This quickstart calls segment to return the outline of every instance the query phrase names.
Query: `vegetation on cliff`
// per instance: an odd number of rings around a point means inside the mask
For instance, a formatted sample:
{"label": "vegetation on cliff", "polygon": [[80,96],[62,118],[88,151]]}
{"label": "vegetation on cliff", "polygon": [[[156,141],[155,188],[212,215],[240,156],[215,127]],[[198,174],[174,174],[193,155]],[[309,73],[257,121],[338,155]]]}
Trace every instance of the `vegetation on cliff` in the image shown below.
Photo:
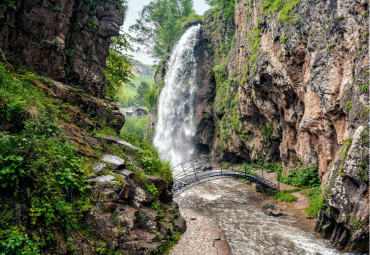
{"label": "vegetation on cliff", "polygon": [[[114,188],[124,184],[122,177],[108,170],[98,173],[93,170],[93,165],[105,152],[127,159],[127,168],[137,174],[137,183],[155,197],[163,187],[157,187],[148,180],[146,175],[159,176],[169,183],[173,180],[169,164],[161,161],[155,148],[141,138],[122,132],[121,137],[125,138],[141,149],[136,152],[125,151],[117,145],[108,144],[100,138],[100,134],[109,134],[118,136],[112,128],[99,124],[92,129],[76,122],[73,112],[79,109],[80,105],[72,105],[52,96],[55,88],[54,81],[24,70],[19,73],[14,72],[0,63],[0,113],[2,126],[0,156],[0,218],[2,223],[0,227],[0,251],[6,254],[39,254],[47,251],[51,252],[63,243],[69,252],[77,252],[77,240],[88,240],[89,246],[93,252],[103,251],[98,254],[114,254],[114,247],[102,237],[97,238],[87,225],[88,213],[95,209],[97,201],[90,194],[95,189],[88,180],[88,175],[113,175],[117,178]],[[91,148],[94,157],[86,156],[87,147],[92,146],[83,142],[79,136],[93,135],[100,141]],[[158,197],[152,202],[156,204],[157,211],[162,210],[163,219],[174,216],[160,208],[164,206]],[[88,120],[95,117],[91,112],[85,121],[99,121],[99,119]],[[70,133],[69,129],[76,129],[78,133]],[[81,237],[76,240],[76,232]],[[167,237],[163,235],[163,245]],[[70,241],[73,235],[76,242]]]}

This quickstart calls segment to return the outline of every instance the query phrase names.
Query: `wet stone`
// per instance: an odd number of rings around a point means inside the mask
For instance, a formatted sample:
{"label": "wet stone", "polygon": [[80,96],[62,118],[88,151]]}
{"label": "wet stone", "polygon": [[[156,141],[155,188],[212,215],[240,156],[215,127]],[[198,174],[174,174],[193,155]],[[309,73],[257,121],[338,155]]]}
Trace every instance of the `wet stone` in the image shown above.
{"label": "wet stone", "polygon": [[125,161],[119,157],[109,154],[104,154],[101,160],[105,162],[110,164],[111,166],[109,167],[113,170],[117,170],[122,169],[125,167]]}
{"label": "wet stone", "polygon": [[123,140],[110,135],[101,135],[102,138],[108,141],[113,142],[114,142],[127,148],[131,150],[134,150],[135,151],[139,149],[126,141]]}
{"label": "wet stone", "polygon": [[101,183],[114,181],[115,179],[116,178],[112,175],[102,175],[104,176],[99,176],[93,179],[90,179],[88,182],[91,184]]}
{"label": "wet stone", "polygon": [[102,162],[99,162],[93,165],[93,170],[97,172],[99,172],[106,168],[107,168],[107,164]]}

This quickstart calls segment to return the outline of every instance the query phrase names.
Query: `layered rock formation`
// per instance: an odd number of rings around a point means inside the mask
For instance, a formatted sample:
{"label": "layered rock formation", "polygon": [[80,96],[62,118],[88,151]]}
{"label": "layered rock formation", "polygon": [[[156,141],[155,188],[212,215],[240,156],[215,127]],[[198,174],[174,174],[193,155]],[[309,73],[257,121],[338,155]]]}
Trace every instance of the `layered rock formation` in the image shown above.
{"label": "layered rock formation", "polygon": [[199,56],[197,104],[197,121],[198,127],[196,141],[201,151],[210,152],[217,158],[230,161],[253,161],[261,159],[268,161],[282,161],[286,172],[291,165],[318,165],[323,188],[328,189],[326,209],[322,211],[318,228],[338,246],[354,250],[367,250],[369,227],[368,221],[369,213],[366,207],[368,200],[368,118],[369,101],[368,88],[369,84],[368,27],[368,2],[360,0],[296,1],[257,1],[241,0],[235,6],[235,14],[231,5],[226,3],[206,13],[202,35],[203,41]]}
{"label": "layered rock formation", "polygon": [[72,0],[48,1],[30,1],[7,1],[0,3],[0,47],[9,61],[16,67],[34,71],[39,74],[52,77],[56,80],[80,85],[91,94],[98,96],[103,96],[103,86],[106,81],[103,71],[106,59],[109,53],[110,38],[118,35],[120,27],[123,22],[124,10],[120,5],[120,1],[108,1],[98,0],[94,1]]}

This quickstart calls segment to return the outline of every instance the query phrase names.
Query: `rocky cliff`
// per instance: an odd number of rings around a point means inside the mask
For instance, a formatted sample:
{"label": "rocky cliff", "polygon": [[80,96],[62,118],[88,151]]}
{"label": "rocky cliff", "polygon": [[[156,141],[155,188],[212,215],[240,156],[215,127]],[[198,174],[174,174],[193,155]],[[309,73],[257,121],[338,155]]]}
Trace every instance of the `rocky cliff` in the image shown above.
{"label": "rocky cliff", "polygon": [[121,1],[104,1],[100,0],[92,1],[75,0],[43,1],[25,1],[1,1],[0,6],[0,47],[9,61],[16,67],[34,71],[39,74],[48,76],[60,81],[81,86],[92,95],[103,96],[103,86],[106,81],[103,71],[106,59],[109,54],[110,38],[118,35],[120,27],[123,23],[124,8],[120,6]]}
{"label": "rocky cliff", "polygon": [[[323,190],[327,190],[326,208],[322,210],[317,228],[338,246],[353,250],[368,250],[369,224],[368,194],[369,146],[368,129],[369,93],[369,62],[368,47],[369,35],[367,1],[332,0],[320,1],[241,0],[234,4],[233,1],[224,1],[205,14],[205,20],[202,33],[202,44],[199,54],[197,105],[196,115],[198,127],[196,141],[201,151],[229,161],[254,161],[261,159],[271,162],[281,161],[287,172],[292,165],[318,165]],[[156,80],[164,72],[166,68],[161,68]]]}
{"label": "rocky cliff", "polygon": [[137,147],[117,137],[126,120],[114,102],[104,96],[104,86],[106,79],[103,72],[112,37],[117,35],[122,24],[125,11],[121,0],[103,1],[98,0],[10,1],[0,1],[0,183],[0,254],[149,254],[162,252],[177,239],[186,227],[185,221],[179,214],[177,205],[172,200],[171,186],[172,176],[169,165],[162,162],[157,152],[143,141],[127,136]]}

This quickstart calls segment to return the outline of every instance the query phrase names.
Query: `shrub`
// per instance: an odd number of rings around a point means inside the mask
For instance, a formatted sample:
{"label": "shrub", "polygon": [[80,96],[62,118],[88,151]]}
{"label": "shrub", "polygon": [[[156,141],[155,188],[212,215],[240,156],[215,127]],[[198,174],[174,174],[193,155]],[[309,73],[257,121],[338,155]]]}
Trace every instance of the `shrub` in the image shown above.
{"label": "shrub", "polygon": [[361,221],[359,220],[355,220],[354,222],[354,226],[356,230],[357,230],[361,229],[362,225]]}
{"label": "shrub", "polygon": [[348,110],[352,109],[352,105],[351,101],[347,101],[345,107],[346,110]]}
{"label": "shrub", "polygon": [[364,94],[365,93],[369,91],[368,88],[368,87],[365,83],[364,85],[361,85],[361,90]]}
{"label": "shrub", "polygon": [[[145,174],[161,177],[168,182],[172,183],[172,174],[171,167],[170,163],[161,159],[159,153],[155,147],[151,145],[148,141],[139,138],[135,132],[127,133],[121,130],[120,138],[124,139],[140,149],[137,153],[134,154],[135,160],[140,163],[143,169]],[[131,166],[132,170],[136,171],[141,174],[139,169],[135,168],[135,166]]]}
{"label": "shrub", "polygon": [[298,187],[314,187],[319,185],[320,184],[320,180],[317,166],[315,166],[311,168],[307,166],[303,165],[301,166],[297,166],[289,171],[291,172],[287,174],[281,174],[280,177],[280,182],[290,185]]}
{"label": "shrub", "polygon": [[142,117],[140,118],[126,118],[126,121],[124,126],[121,131],[127,134],[134,133],[136,134],[137,138],[141,139],[145,139],[146,127],[148,121],[148,117]]}

